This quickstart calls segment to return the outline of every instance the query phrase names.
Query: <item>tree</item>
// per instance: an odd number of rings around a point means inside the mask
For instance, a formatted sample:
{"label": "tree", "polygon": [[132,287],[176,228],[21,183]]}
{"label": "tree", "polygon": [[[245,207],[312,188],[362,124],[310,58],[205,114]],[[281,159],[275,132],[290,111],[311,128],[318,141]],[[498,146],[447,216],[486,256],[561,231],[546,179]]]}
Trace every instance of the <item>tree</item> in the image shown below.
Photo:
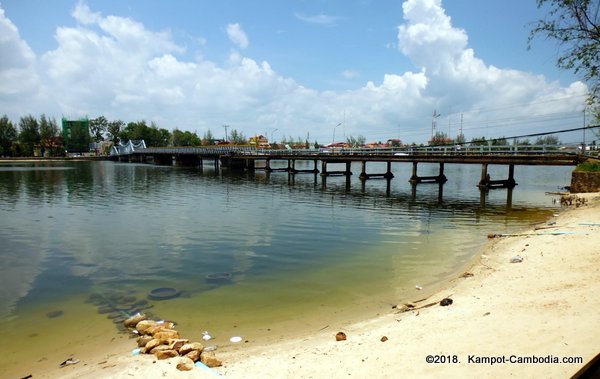
{"label": "tree", "polygon": [[116,120],[116,121],[109,122],[107,125],[107,129],[108,139],[112,141],[115,144],[119,143],[121,130],[124,128],[125,124],[124,122],[120,120]]}
{"label": "tree", "polygon": [[6,114],[0,118],[0,156],[12,156],[14,153],[14,144],[17,140],[17,130],[14,126],[12,122],[8,118]]}
{"label": "tree", "polygon": [[242,134],[244,133],[239,132],[235,129],[234,129],[230,132],[229,139],[233,144],[244,145],[242,144],[247,144],[248,142],[247,138]]}
{"label": "tree", "polygon": [[144,140],[147,146],[168,146],[172,138],[171,133],[165,129],[159,129],[157,125],[152,121],[150,128],[143,119],[142,121],[136,122],[131,122],[121,131],[119,136],[122,141],[126,142],[130,140]]}
{"label": "tree", "polygon": [[214,137],[210,129],[208,129],[204,134],[202,139],[201,142],[202,145],[213,145],[214,143]]}
{"label": "tree", "polygon": [[458,134],[455,140],[455,143],[458,144],[464,144],[466,141],[466,139],[463,133],[459,133],[461,134]]}
{"label": "tree", "polygon": [[104,116],[100,116],[95,119],[90,120],[90,133],[93,139],[96,143],[104,141],[104,135],[108,130],[109,122]]}
{"label": "tree", "polygon": [[39,129],[40,139],[40,143],[42,150],[42,155],[47,155],[52,156],[63,155],[64,150],[62,140],[59,134],[59,129],[57,123],[55,119],[47,119],[45,115],[40,116]]}
{"label": "tree", "polygon": [[356,138],[352,136],[347,137],[347,142],[350,147],[359,147],[364,146],[365,142],[366,144],[366,139],[364,136],[360,135]]}
{"label": "tree", "polygon": [[573,70],[576,74],[580,74],[590,87],[590,101],[597,104],[600,91],[600,0],[537,0],[538,9],[545,6],[550,7],[546,19],[537,21],[530,32],[529,41],[529,47],[536,35],[541,34],[548,38],[558,41],[560,47],[560,51],[557,61],[557,66],[562,69]]}
{"label": "tree", "polygon": [[505,146],[509,145],[509,144],[505,137],[497,138],[491,140],[491,145],[494,146]]}
{"label": "tree", "polygon": [[470,143],[471,146],[487,146],[488,144],[488,143],[485,137],[480,137],[476,138],[473,138]]}
{"label": "tree", "polygon": [[434,136],[433,136],[429,142],[429,145],[449,145],[453,143],[453,140],[450,138],[448,136],[445,132],[439,131],[437,131]]}
{"label": "tree", "polygon": [[551,135],[547,135],[547,136],[538,137],[535,143],[535,145],[559,145],[560,143],[559,138],[555,136]]}
{"label": "tree", "polygon": [[20,118],[19,125],[19,132],[18,139],[20,143],[23,155],[28,156],[34,156],[34,147],[40,143],[40,139],[39,126],[37,119],[31,115]]}
{"label": "tree", "polygon": [[176,128],[172,133],[173,137],[173,146],[200,146],[200,138],[196,134],[189,131],[181,131]]}

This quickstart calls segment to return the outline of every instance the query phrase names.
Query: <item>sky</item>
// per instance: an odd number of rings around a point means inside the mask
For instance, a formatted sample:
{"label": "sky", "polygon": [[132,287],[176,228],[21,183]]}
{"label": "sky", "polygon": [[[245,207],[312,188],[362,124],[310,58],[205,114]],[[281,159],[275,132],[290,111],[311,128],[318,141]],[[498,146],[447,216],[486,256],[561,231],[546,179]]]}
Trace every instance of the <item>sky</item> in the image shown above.
{"label": "sky", "polygon": [[325,144],[363,135],[368,142],[399,138],[405,143],[426,143],[434,132],[441,131],[453,138],[462,131],[466,139],[507,137],[583,126],[587,86],[571,73],[554,67],[559,51],[556,43],[538,36],[529,50],[527,42],[532,23],[545,17],[546,10],[537,8],[536,0],[287,0],[195,0],[0,0],[0,114],[6,114],[15,124],[25,115],[74,118],[103,116],[111,120],[154,122],[159,128],[186,130],[202,136],[209,130],[217,139],[234,129],[248,137],[261,133],[272,140],[306,139]]}

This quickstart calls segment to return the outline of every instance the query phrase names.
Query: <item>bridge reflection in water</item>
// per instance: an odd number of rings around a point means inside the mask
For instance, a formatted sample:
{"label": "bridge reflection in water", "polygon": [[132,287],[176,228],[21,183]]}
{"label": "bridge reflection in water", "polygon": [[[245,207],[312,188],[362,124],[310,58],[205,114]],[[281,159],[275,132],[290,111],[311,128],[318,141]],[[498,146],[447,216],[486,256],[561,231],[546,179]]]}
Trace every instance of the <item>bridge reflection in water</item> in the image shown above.
{"label": "bridge reflection in water", "polygon": [[[516,165],[535,166],[574,166],[586,160],[586,156],[573,151],[569,151],[559,146],[477,146],[465,147],[451,146],[412,148],[367,149],[363,148],[282,150],[262,150],[247,146],[147,148],[144,146],[120,151],[116,148],[112,158],[124,162],[135,162],[162,165],[193,166],[202,170],[206,162],[215,169],[253,172],[257,170],[263,170],[268,173],[279,171],[287,172],[289,182],[293,183],[296,174],[313,174],[315,186],[320,176],[323,189],[327,184],[327,178],[333,176],[345,176],[347,189],[351,187],[352,163],[360,163],[361,171],[359,176],[362,191],[366,191],[365,182],[370,179],[379,178],[387,180],[386,195],[390,197],[390,183],[394,176],[391,167],[392,163],[412,163],[412,174],[409,180],[412,186],[412,197],[417,198],[417,184],[428,183],[435,183],[439,185],[438,199],[441,203],[443,196],[443,185],[448,179],[444,172],[445,164],[481,164],[481,177],[473,182],[480,188],[480,202],[483,207],[488,191],[494,188],[507,188],[507,207],[512,205],[512,190],[517,184],[514,177],[514,170]],[[508,177],[503,179],[492,179],[488,172],[489,165],[501,165],[508,166]],[[418,176],[418,163],[437,164],[439,168],[437,176]],[[371,163],[386,163],[386,172],[367,173],[367,165]],[[309,169],[298,169],[296,162],[308,162]]]}

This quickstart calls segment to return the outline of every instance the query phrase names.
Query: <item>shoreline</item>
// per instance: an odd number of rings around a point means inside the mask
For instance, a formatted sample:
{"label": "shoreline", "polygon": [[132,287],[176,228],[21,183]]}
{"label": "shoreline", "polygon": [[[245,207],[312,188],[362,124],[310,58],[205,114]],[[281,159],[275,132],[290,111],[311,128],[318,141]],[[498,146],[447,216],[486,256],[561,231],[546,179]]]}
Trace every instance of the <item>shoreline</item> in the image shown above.
{"label": "shoreline", "polygon": [[[534,231],[533,227],[513,237],[493,238],[484,248],[481,255],[467,271],[473,276],[460,276],[416,306],[438,301],[446,297],[452,298],[454,303],[446,308],[436,304],[426,308],[399,313],[397,309],[390,309],[389,313],[359,323],[332,325],[311,335],[284,340],[261,346],[241,344],[217,351],[217,357],[225,364],[211,373],[200,369],[184,372],[176,370],[176,360],[158,361],[152,356],[131,356],[136,341],[126,337],[112,338],[109,349],[103,346],[76,356],[81,363],[63,368],[49,363],[45,372],[33,373],[33,377],[60,378],[146,377],[209,378],[216,372],[228,378],[278,377],[283,378],[367,376],[373,377],[418,376],[543,377],[570,377],[598,353],[597,341],[600,334],[595,328],[599,325],[600,255],[593,250],[600,242],[600,193],[577,195],[589,199],[588,205],[561,211],[551,227]],[[582,357],[584,362],[571,364],[473,363],[472,359],[513,355],[517,357]],[[428,355],[460,362],[429,364],[424,361]],[[339,330],[347,334],[347,340],[336,342],[335,335]],[[525,259],[519,263],[510,263],[510,258],[518,254]],[[19,372],[21,378],[30,372]]]}

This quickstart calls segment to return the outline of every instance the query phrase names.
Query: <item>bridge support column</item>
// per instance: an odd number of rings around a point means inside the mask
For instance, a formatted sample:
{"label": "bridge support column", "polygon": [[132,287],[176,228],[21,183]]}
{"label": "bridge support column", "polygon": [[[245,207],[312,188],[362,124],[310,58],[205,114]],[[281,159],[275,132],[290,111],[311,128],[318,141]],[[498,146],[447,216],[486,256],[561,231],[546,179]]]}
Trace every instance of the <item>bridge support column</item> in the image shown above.
{"label": "bridge support column", "polygon": [[381,177],[386,179],[390,179],[394,177],[393,173],[391,171],[391,161],[386,162],[387,164],[387,169],[385,173],[371,174],[367,174],[366,171],[366,161],[362,161],[361,163],[362,165],[362,169],[359,178],[360,179],[364,181],[373,177]]}
{"label": "bridge support column", "polygon": [[264,170],[267,172],[271,172],[272,170],[272,168],[270,166],[270,160],[268,157],[265,162],[265,165]]}
{"label": "bridge support column", "polygon": [[327,171],[327,162],[323,160],[322,163],[322,167],[321,176],[343,175],[349,178],[352,174],[351,169],[351,165],[352,161],[340,162],[329,162],[332,163],[344,163],[345,165],[345,170],[343,171]]}
{"label": "bridge support column", "polygon": [[509,167],[508,179],[502,180],[491,180],[490,176],[487,171],[488,171],[488,163],[483,163],[482,168],[481,178],[478,187],[481,188],[514,188],[517,184],[514,179],[514,164],[510,164]]}
{"label": "bridge support column", "polygon": [[198,156],[194,155],[176,155],[175,158],[175,165],[178,166],[189,166],[196,167],[199,165],[199,161],[201,161],[201,160]]}
{"label": "bridge support column", "polygon": [[172,155],[168,154],[154,154],[153,157],[153,161],[155,165],[165,165],[169,166],[173,165],[173,159]]}
{"label": "bridge support column", "polygon": [[444,183],[447,181],[447,177],[444,174],[444,162],[440,163],[439,170],[439,174],[436,176],[427,176],[419,177],[417,174],[417,167],[418,163],[413,161],[413,170],[412,175],[409,182],[414,184],[421,183],[429,182],[440,183]]}
{"label": "bridge support column", "polygon": [[254,172],[255,170],[255,159],[251,158],[247,158],[245,164],[245,168],[247,171]]}
{"label": "bridge support column", "polygon": [[136,162],[134,163],[139,163],[143,162],[143,156],[140,154],[130,154],[129,157],[129,162],[131,163]]}

